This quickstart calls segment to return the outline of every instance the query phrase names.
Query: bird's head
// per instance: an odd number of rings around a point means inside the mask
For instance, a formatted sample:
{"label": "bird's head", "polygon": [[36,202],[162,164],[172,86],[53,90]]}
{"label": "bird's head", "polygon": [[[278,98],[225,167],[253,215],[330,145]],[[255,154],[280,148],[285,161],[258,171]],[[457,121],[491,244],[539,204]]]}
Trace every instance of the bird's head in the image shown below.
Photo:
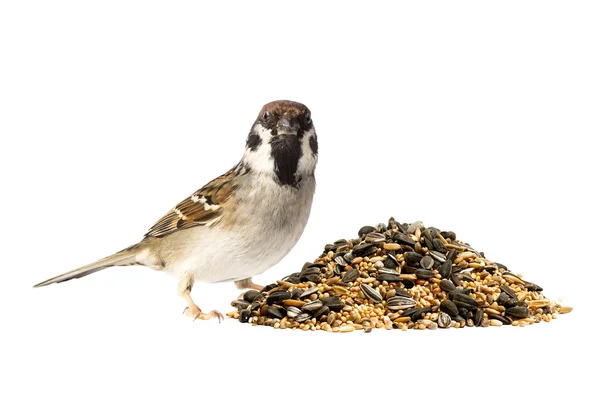
{"label": "bird's head", "polygon": [[245,167],[255,172],[271,175],[276,182],[285,186],[297,187],[303,177],[312,176],[317,162],[318,146],[310,110],[303,104],[291,101],[275,101],[264,105],[248,136],[243,161]]}

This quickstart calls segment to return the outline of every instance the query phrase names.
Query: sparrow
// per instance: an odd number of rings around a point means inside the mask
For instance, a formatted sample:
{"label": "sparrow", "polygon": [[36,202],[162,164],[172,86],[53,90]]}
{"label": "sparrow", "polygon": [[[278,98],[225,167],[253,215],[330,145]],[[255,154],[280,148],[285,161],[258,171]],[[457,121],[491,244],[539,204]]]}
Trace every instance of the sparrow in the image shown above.
{"label": "sparrow", "polygon": [[301,103],[283,100],[269,103],[262,108],[247,137],[243,157],[233,168],[210,182],[179,203],[151,227],[140,242],[90,264],[39,283],[33,287],[39,287],[83,277],[113,266],[141,265],[173,275],[178,279],[178,294],[188,302],[184,313],[194,319],[207,320],[211,318],[223,319],[222,314],[215,310],[205,313],[192,301],[191,292],[195,281],[208,282],[220,282],[233,281],[238,289],[262,289],[251,280],[276,264],[293,248],[303,233],[310,214],[316,183],[314,174],[318,156],[318,144],[310,110]]}

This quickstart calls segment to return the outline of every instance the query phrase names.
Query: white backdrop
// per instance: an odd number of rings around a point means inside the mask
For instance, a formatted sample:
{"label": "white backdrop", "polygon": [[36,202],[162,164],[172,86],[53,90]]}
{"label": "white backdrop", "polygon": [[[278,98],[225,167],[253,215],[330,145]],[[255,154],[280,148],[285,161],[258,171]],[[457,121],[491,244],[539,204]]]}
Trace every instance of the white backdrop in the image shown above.
{"label": "white backdrop", "polygon": [[[594,2],[560,2],[550,1],[365,3],[335,2],[167,2],[99,1],[7,1],[0,4],[0,116],[2,188],[2,275],[0,279],[2,398],[196,398],[244,394],[244,398],[283,395],[294,397],[431,396],[504,398],[508,395],[580,395],[592,389],[593,368],[583,364],[598,357],[598,313],[594,294],[598,268],[598,153],[600,77],[598,7]],[[32,284],[97,259],[138,241],[150,226],[180,200],[235,164],[243,153],[245,137],[263,103],[278,99],[302,101],[312,110],[321,148],[313,213],[301,241],[281,263],[255,280],[263,285],[294,271],[320,254],[323,245],[340,238],[353,238],[361,226],[386,221],[392,215],[399,221],[423,220],[425,224],[453,230],[464,240],[543,287],[546,295],[575,309],[552,323],[528,327],[344,334],[294,332],[252,327],[233,321],[192,322],[181,314],[185,304],[176,295],[176,280],[142,267],[115,268],[78,280],[33,291]],[[230,284],[196,285],[193,296],[203,309],[227,312],[238,291]]]}

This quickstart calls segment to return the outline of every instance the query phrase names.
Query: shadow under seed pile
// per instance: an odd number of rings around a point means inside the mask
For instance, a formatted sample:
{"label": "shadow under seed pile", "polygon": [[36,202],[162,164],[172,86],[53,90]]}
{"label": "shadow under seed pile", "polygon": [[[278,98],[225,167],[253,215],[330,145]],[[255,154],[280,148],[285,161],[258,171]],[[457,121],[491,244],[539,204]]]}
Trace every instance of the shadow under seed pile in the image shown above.
{"label": "shadow under seed pile", "polygon": [[374,328],[397,329],[430,329],[471,326],[499,326],[504,325],[523,326],[542,321],[548,322],[559,314],[568,313],[572,308],[559,305],[544,297],[540,286],[524,280],[501,264],[486,259],[484,255],[456,238],[455,233],[424,226],[422,222],[400,224],[391,218],[388,224],[380,224],[376,227],[366,226],[360,229],[358,239],[342,240],[326,245],[323,254],[313,263],[306,263],[301,271],[265,287],[262,292],[251,290],[243,294],[243,298],[231,302],[237,310],[226,314],[240,321],[258,325],[307,330],[322,330],[330,332],[349,332],[361,329],[368,333]]}

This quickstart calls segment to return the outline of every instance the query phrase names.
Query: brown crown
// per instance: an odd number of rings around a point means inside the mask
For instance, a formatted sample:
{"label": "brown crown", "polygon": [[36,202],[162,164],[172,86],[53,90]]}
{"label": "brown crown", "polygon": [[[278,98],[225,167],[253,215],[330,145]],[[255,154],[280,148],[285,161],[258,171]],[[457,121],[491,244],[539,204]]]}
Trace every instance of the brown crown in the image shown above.
{"label": "brown crown", "polygon": [[308,108],[304,105],[300,103],[286,100],[281,100],[275,101],[265,104],[259,114],[258,118],[261,118],[266,111],[276,116],[282,116],[286,114],[292,117],[296,118],[305,113],[310,112]]}

